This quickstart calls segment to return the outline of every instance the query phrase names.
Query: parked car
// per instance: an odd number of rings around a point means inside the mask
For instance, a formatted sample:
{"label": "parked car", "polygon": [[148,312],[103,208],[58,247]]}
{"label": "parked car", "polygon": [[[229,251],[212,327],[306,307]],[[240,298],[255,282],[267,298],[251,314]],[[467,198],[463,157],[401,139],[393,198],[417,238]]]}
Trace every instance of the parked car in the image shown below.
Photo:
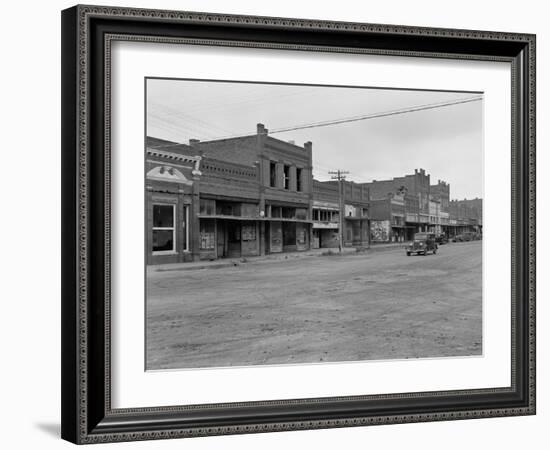
{"label": "parked car", "polygon": [[446,235],[444,234],[440,234],[436,236],[436,243],[439,245],[447,244],[448,243],[448,239]]}
{"label": "parked car", "polygon": [[465,232],[463,233],[455,236],[452,240],[454,242],[468,242],[481,239],[481,237],[479,233],[469,232]]}
{"label": "parked car", "polygon": [[472,232],[465,232],[464,234],[463,232],[464,240],[464,241],[468,242],[474,240],[474,233]]}
{"label": "parked car", "polygon": [[437,246],[435,234],[433,233],[416,233],[414,236],[414,240],[406,248],[406,255],[409,256],[413,253],[420,254],[425,256],[429,252],[433,252],[433,254],[436,254],[438,246]]}

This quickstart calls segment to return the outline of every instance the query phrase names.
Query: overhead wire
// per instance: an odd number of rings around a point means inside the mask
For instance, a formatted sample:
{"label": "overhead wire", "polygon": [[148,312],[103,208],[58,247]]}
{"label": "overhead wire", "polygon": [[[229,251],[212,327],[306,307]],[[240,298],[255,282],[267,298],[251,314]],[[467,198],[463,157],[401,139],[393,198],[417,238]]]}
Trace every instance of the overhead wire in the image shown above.
{"label": "overhead wire", "polygon": [[[483,96],[477,96],[466,98],[442,102],[426,104],[398,109],[379,112],[361,115],[324,121],[307,123],[272,129],[268,130],[268,134],[272,134],[283,133],[292,131],[338,125],[385,117],[393,116],[441,108],[483,100]],[[215,140],[228,139],[243,136],[242,133],[209,138]],[[244,135],[250,135],[254,133],[248,133]]]}
{"label": "overhead wire", "polygon": [[298,130],[328,126],[348,123],[371,119],[391,116],[434,109],[482,100],[484,97],[478,96],[469,98],[451,101],[429,104],[382,112],[333,120],[328,121],[316,122],[294,126],[270,130],[270,134],[280,133]]}

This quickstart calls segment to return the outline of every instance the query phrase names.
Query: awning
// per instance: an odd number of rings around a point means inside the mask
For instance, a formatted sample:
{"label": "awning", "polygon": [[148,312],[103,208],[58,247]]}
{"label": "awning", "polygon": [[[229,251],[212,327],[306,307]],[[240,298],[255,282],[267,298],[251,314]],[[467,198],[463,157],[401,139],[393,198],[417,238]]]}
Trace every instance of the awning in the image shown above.
{"label": "awning", "polygon": [[361,217],[345,216],[344,218],[345,220],[356,221],[368,221],[369,219],[369,217],[365,216]]}
{"label": "awning", "polygon": [[205,214],[196,216],[200,219],[211,219],[226,220],[249,221],[272,221],[289,222],[310,223],[308,224],[314,223],[310,220],[306,220],[290,218],[284,218],[262,217],[253,217],[239,216],[217,215],[203,215]]}
{"label": "awning", "polygon": [[339,227],[338,223],[327,223],[317,222],[313,222],[313,229],[338,229]]}

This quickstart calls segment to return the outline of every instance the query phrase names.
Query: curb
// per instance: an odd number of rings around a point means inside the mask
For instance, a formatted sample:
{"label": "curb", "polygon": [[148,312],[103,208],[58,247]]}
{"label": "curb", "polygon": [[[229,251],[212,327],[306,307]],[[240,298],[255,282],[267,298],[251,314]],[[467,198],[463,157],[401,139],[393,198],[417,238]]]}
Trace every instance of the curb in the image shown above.
{"label": "curb", "polygon": [[336,257],[364,255],[372,253],[395,250],[403,250],[405,246],[388,246],[378,247],[374,246],[360,251],[354,250],[350,250],[344,251],[340,254],[337,249],[327,249],[323,252],[309,253],[292,253],[284,255],[280,255],[256,259],[248,259],[244,261],[238,259],[232,260],[228,260],[221,262],[207,262],[197,265],[186,265],[190,263],[182,263],[174,267],[152,267],[150,271],[160,273],[178,271],[188,271],[208,269],[218,269],[230,267],[236,267],[241,265],[266,263],[302,259],[310,257]]}

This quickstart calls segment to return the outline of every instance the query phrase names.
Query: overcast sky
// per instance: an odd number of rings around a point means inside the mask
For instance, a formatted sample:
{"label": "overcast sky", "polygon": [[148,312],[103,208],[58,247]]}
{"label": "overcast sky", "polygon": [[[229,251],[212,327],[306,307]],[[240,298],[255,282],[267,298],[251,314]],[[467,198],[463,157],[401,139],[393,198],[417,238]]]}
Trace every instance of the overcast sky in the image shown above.
{"label": "overcast sky", "polygon": [[414,107],[482,97],[479,93],[414,91],[365,88],[331,87],[149,79],[147,83],[147,135],[185,143],[191,138],[206,140],[256,133],[256,123],[263,123],[270,131],[270,135],[281,140],[293,140],[298,145],[312,140],[314,176],[320,180],[330,179],[329,170],[341,169],[349,171],[348,179],[359,182],[387,179],[413,173],[415,169],[424,168],[431,176],[431,184],[437,183],[438,178],[451,184],[451,199],[482,197],[483,101],[478,101],[339,124],[277,133],[271,131],[313,123],[360,117],[377,113],[401,111]]}

